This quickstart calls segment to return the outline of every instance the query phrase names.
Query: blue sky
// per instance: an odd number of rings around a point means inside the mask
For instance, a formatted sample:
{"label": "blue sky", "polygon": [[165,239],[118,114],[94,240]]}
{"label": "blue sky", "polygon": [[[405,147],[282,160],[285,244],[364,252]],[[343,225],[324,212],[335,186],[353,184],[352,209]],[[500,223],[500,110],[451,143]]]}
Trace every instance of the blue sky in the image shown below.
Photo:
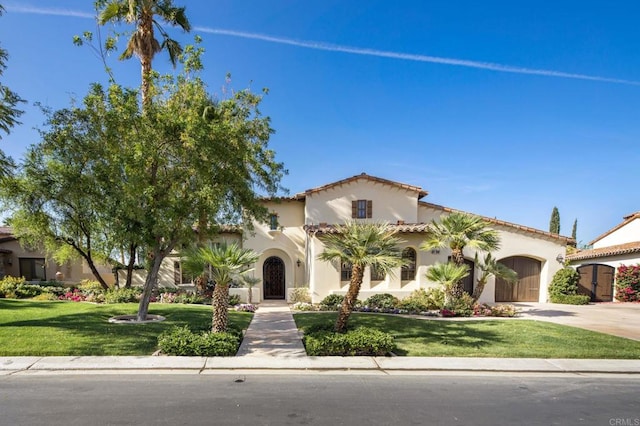
{"label": "blue sky", "polygon": [[[455,1],[233,0],[215,1],[175,0],[176,5],[185,5],[194,30],[192,34],[170,31],[183,45],[192,41],[195,34],[203,36],[205,77],[213,93],[219,93],[226,73],[231,72],[233,88],[271,89],[261,108],[276,130],[270,144],[290,172],[282,184],[294,193],[364,172],[381,177],[420,186],[430,193],[424,200],[545,230],[553,207],[560,208],[562,234],[569,235],[574,218],[578,218],[578,240],[586,243],[622,221],[622,216],[639,210],[640,152],[640,30],[637,25],[640,3],[629,1]],[[6,12],[0,19],[0,43],[11,55],[2,82],[28,100],[21,125],[0,141],[3,150],[18,160],[30,144],[37,142],[43,119],[34,102],[58,109],[69,105],[71,97],[82,98],[91,82],[107,82],[100,62],[88,47],[74,47],[71,37],[86,30],[95,31],[92,0],[4,0]],[[131,86],[139,85],[139,63],[134,59],[120,63],[115,56],[109,59],[119,83]],[[170,71],[167,57],[160,53],[153,64],[159,71]]]}

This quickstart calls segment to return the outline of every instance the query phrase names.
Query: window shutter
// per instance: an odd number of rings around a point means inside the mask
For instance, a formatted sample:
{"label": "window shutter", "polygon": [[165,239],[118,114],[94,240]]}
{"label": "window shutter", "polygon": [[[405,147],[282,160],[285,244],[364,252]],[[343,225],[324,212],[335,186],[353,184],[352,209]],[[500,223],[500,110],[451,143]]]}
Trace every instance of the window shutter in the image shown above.
{"label": "window shutter", "polygon": [[357,216],[357,200],[352,200],[352,218],[356,218]]}
{"label": "window shutter", "polygon": [[367,200],[367,215],[366,213],[367,218],[372,218],[372,200]]}

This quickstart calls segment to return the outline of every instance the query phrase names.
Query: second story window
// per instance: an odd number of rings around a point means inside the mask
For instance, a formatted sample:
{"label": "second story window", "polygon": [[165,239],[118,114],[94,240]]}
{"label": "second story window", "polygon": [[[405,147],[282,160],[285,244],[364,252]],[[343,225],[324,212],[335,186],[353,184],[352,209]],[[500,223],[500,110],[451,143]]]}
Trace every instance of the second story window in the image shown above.
{"label": "second story window", "polygon": [[352,200],[352,218],[356,218],[360,219],[371,218],[372,216],[372,200]]}
{"label": "second story window", "polygon": [[270,230],[277,230],[278,228],[278,215],[274,213],[270,215],[269,222]]}

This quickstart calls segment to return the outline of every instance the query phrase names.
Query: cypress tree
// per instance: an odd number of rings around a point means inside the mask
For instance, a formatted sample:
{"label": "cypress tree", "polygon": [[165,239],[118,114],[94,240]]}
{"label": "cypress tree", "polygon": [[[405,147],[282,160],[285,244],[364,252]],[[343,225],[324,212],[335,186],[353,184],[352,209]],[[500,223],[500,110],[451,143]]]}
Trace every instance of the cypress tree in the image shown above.
{"label": "cypress tree", "polygon": [[577,241],[577,217],[574,221],[572,229],[572,233],[571,235],[573,239]]}
{"label": "cypress tree", "polygon": [[560,234],[560,217],[559,213],[558,208],[554,206],[551,216],[550,223],[549,232],[556,234]]}

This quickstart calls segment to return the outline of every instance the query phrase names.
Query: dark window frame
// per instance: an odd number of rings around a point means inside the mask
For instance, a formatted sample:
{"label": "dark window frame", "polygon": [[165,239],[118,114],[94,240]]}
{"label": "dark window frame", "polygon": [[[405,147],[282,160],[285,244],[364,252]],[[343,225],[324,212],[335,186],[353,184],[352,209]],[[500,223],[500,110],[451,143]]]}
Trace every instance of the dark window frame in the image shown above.
{"label": "dark window frame", "polygon": [[[24,277],[28,281],[46,281],[46,262],[45,258],[19,258],[19,269],[20,275]],[[42,275],[40,278],[37,273],[38,269],[42,271]],[[40,261],[41,265],[37,265],[38,261]],[[27,268],[25,264],[29,264]],[[28,272],[24,269],[28,268]]]}
{"label": "dark window frame", "polygon": [[272,231],[278,230],[278,215],[275,213],[271,213],[269,219],[269,226]]}
{"label": "dark window frame", "polygon": [[341,281],[351,281],[352,273],[352,266],[350,263],[346,262],[341,262]]}
{"label": "dark window frame", "polygon": [[416,250],[411,247],[406,247],[402,252],[402,259],[410,260],[407,264],[402,266],[401,271],[401,281],[409,281],[414,280],[416,276],[417,262],[417,254]]}

